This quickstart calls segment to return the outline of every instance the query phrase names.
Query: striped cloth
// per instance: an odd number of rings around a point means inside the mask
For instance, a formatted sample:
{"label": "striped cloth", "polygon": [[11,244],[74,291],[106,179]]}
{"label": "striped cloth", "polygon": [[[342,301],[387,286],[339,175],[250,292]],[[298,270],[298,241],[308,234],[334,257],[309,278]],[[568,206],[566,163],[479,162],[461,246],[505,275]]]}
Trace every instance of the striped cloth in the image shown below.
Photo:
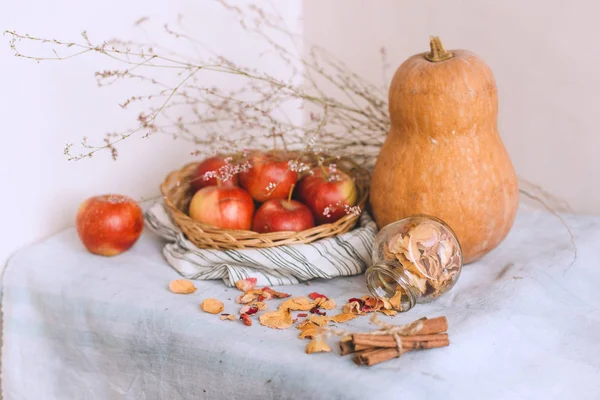
{"label": "striped cloth", "polygon": [[371,250],[377,230],[376,225],[367,212],[363,212],[355,229],[344,234],[311,243],[260,249],[223,250],[200,249],[190,242],[172,221],[162,203],[157,203],[145,213],[147,225],[156,233],[167,241],[162,252],[168,263],[185,278],[202,280],[222,279],[227,286],[233,286],[237,280],[252,277],[257,279],[257,285],[271,286],[295,284],[317,278],[329,279],[336,277],[362,274],[371,263]]}

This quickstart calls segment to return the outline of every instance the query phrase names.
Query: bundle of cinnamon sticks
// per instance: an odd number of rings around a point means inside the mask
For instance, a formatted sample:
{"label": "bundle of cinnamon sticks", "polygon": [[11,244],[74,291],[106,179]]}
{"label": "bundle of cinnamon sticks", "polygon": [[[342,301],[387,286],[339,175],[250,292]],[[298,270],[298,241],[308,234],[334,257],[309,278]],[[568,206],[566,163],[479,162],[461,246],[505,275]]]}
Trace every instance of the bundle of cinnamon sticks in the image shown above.
{"label": "bundle of cinnamon sticks", "polygon": [[[430,319],[423,318],[414,322],[413,324],[418,323],[413,331],[408,334],[404,333],[388,334],[384,331],[377,331],[369,333],[358,333],[343,337],[340,342],[341,354],[343,355],[354,354],[353,360],[359,365],[365,365],[370,366],[396,358],[408,351],[420,349],[428,349],[449,346],[449,340],[447,332],[448,326],[446,317],[439,317]],[[399,344],[401,348],[401,352],[399,352]]]}

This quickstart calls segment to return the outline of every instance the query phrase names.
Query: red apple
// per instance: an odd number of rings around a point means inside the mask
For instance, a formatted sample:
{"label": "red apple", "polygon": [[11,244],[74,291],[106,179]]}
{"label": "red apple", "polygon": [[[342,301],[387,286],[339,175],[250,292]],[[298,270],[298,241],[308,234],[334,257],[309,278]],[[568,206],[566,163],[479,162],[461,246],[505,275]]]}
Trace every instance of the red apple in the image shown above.
{"label": "red apple", "polygon": [[314,219],[311,210],[305,205],[295,200],[281,199],[272,199],[267,201],[257,210],[253,223],[253,231],[260,233],[264,233],[282,231],[292,231],[299,232],[314,227]]}
{"label": "red apple", "polygon": [[76,229],[81,240],[90,253],[106,256],[113,256],[121,253],[131,248],[141,235],[144,224],[143,213],[136,201],[126,196],[114,194],[109,194],[88,198],[80,205],[76,217]]}
{"label": "red apple", "polygon": [[227,187],[238,186],[238,175],[236,174],[231,175],[231,172],[226,170],[228,169],[223,166],[229,165],[224,157],[217,156],[206,159],[199,163],[193,176],[192,177],[191,185],[194,191],[196,191],[209,186],[216,186],[218,183],[217,176],[221,180],[220,184]]}
{"label": "red apple", "polygon": [[251,228],[254,211],[254,204],[251,196],[244,190],[238,187],[209,186],[199,190],[194,195],[190,204],[189,214],[191,218],[199,222],[217,227],[223,229],[250,230]]}
{"label": "red apple", "polygon": [[296,198],[300,201],[308,206],[314,215],[317,224],[330,223],[334,222],[341,218],[347,214],[346,207],[353,207],[356,203],[358,194],[355,183],[350,176],[343,172],[327,167],[317,167],[312,169],[310,173],[299,182],[296,192]]}
{"label": "red apple", "polygon": [[256,153],[249,158],[251,166],[249,169],[240,173],[239,178],[241,186],[246,189],[255,200],[262,203],[270,199],[286,198],[291,188],[297,181],[298,176],[297,172],[291,170],[285,157],[264,153]]}

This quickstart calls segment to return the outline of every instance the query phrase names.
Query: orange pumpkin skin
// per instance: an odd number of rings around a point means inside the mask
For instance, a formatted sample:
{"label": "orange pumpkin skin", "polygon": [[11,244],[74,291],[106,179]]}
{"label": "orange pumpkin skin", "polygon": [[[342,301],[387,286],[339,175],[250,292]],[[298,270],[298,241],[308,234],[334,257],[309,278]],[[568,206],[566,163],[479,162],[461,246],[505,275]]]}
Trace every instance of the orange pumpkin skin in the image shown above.
{"label": "orange pumpkin skin", "polygon": [[515,171],[499,135],[497,127],[498,100],[496,83],[491,70],[479,57],[469,51],[453,50],[453,57],[443,61],[431,62],[425,58],[425,53],[414,55],[403,63],[395,73],[389,90],[389,108],[391,127],[376,162],[372,176],[370,202],[374,218],[379,228],[405,217],[416,214],[429,214],[444,220],[456,233],[462,248],[465,263],[475,261],[496,247],[506,236],[513,224],[518,206],[518,185]]}

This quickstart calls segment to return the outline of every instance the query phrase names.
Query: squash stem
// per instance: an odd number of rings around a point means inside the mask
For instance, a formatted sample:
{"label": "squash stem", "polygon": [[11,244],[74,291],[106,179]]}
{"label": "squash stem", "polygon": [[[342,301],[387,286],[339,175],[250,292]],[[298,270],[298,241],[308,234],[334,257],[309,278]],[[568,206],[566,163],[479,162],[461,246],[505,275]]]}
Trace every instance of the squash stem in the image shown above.
{"label": "squash stem", "polygon": [[430,36],[430,53],[426,54],[425,57],[428,61],[434,62],[438,62],[446,60],[453,57],[453,53],[449,52],[445,50],[441,41],[439,37],[435,36]]}

